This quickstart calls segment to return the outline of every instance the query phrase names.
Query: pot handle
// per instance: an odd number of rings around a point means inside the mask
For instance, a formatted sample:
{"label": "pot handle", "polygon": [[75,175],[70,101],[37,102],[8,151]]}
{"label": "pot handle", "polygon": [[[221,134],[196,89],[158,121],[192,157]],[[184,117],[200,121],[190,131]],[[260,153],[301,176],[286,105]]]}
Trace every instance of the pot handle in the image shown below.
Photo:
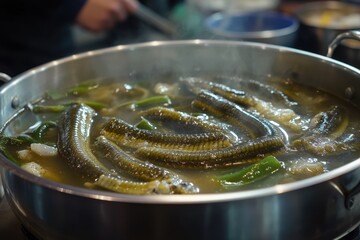
{"label": "pot handle", "polygon": [[359,194],[360,192],[360,183],[358,184],[350,191],[345,195],[345,207],[350,210],[354,206],[355,196]]}
{"label": "pot handle", "polygon": [[326,56],[331,58],[333,54],[336,47],[340,44],[342,40],[349,39],[357,40],[360,41],[360,31],[350,31],[339,34],[336,38],[335,36],[335,38],[330,44],[328,48],[327,54]]}
{"label": "pot handle", "polygon": [[9,82],[11,79],[12,78],[8,75],[4,73],[0,72],[0,85],[3,83]]}

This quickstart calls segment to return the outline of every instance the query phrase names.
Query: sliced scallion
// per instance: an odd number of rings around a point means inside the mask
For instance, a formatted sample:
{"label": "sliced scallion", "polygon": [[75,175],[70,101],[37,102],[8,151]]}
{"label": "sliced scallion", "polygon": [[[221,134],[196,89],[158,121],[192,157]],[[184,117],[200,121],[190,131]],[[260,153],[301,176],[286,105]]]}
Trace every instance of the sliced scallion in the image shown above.
{"label": "sliced scallion", "polygon": [[266,177],[278,171],[282,166],[281,162],[277,158],[273,156],[268,156],[256,163],[246,167],[238,171],[222,175],[217,177],[221,184],[229,186],[234,185],[238,186],[248,184]]}
{"label": "sliced scallion", "polygon": [[141,121],[140,122],[136,124],[136,127],[141,129],[148,130],[155,130],[156,128],[156,126],[150,122],[150,121],[143,117],[141,117]]}
{"label": "sliced scallion", "polygon": [[160,96],[155,96],[140,100],[136,101],[132,103],[132,108],[140,108],[157,105],[171,104],[171,98],[166,95],[158,95]]}

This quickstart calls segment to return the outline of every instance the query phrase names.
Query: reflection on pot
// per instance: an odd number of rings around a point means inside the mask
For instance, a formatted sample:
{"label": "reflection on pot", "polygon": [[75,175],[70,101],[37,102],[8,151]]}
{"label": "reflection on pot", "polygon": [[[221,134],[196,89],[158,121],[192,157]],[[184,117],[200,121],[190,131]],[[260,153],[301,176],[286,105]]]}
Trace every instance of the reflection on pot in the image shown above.
{"label": "reflection on pot", "polygon": [[4,196],[4,190],[2,185],[2,181],[0,177],[0,202],[1,202]]}

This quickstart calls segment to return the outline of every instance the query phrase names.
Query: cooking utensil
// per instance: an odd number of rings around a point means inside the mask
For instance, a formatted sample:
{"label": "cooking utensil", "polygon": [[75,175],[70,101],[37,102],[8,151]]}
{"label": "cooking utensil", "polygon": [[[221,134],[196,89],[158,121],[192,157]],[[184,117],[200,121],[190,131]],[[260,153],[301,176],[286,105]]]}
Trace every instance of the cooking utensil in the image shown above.
{"label": "cooking utensil", "polygon": [[[6,197],[12,209],[24,226],[36,236],[43,239],[196,239],[334,239],[342,236],[360,223],[360,200],[358,195],[360,186],[360,158],[334,170],[315,177],[295,182],[261,189],[238,192],[191,195],[147,196],[128,195],[81,188],[62,184],[34,176],[16,166],[0,154],[1,173]],[[0,125],[4,126],[9,119],[24,105],[42,95],[45,91],[73,86],[87,79],[100,79],[119,78],[131,81],[146,81],[153,82],[165,76],[176,81],[179,77],[198,76],[237,76],[254,79],[258,81],[267,81],[270,76],[279,77],[287,81],[294,81],[329,92],[360,107],[360,70],[330,58],[294,49],[257,43],[191,40],[187,41],[153,42],[112,48],[90,52],[55,61],[30,70],[18,76],[0,88]],[[11,128],[6,128],[6,134],[11,134]]]}
{"label": "cooking utensil", "polygon": [[145,6],[139,3],[137,9],[134,13],[134,15],[149,24],[166,34],[172,37],[177,35],[178,33],[177,27],[171,22],[168,20],[162,17]]}

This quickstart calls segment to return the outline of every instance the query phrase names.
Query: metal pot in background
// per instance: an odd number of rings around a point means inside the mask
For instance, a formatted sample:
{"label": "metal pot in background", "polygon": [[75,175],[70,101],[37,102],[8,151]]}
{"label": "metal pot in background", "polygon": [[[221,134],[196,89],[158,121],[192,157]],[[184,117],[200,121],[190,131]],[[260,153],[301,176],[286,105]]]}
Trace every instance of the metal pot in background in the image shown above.
{"label": "metal pot in background", "polygon": [[208,32],[208,37],[214,39],[221,39],[243,41],[249,41],[258,42],[290,47],[294,47],[296,42],[297,32],[299,25],[297,19],[280,13],[269,11],[247,11],[241,12],[222,12],[216,13],[208,17],[205,21],[205,27]]}
{"label": "metal pot in background", "polygon": [[358,68],[360,68],[360,31],[349,31],[351,32],[346,32],[339,35],[333,40],[329,46],[327,56],[329,57],[333,57],[336,59],[354,66]]}
{"label": "metal pot in background", "polygon": [[297,47],[301,49],[324,55],[327,53],[328,46],[336,36],[344,32],[354,30],[360,29],[360,5],[333,1],[322,1],[320,2],[312,2],[301,5],[295,12],[295,16],[299,19],[300,24]]}
{"label": "metal pot in background", "polygon": [[248,11],[263,10],[274,10],[278,7],[280,0],[240,0],[242,1],[234,0],[210,0],[212,1],[206,0],[186,0],[186,4],[194,8],[201,12],[205,15],[209,15],[215,12],[238,12],[242,11],[244,12]]}

